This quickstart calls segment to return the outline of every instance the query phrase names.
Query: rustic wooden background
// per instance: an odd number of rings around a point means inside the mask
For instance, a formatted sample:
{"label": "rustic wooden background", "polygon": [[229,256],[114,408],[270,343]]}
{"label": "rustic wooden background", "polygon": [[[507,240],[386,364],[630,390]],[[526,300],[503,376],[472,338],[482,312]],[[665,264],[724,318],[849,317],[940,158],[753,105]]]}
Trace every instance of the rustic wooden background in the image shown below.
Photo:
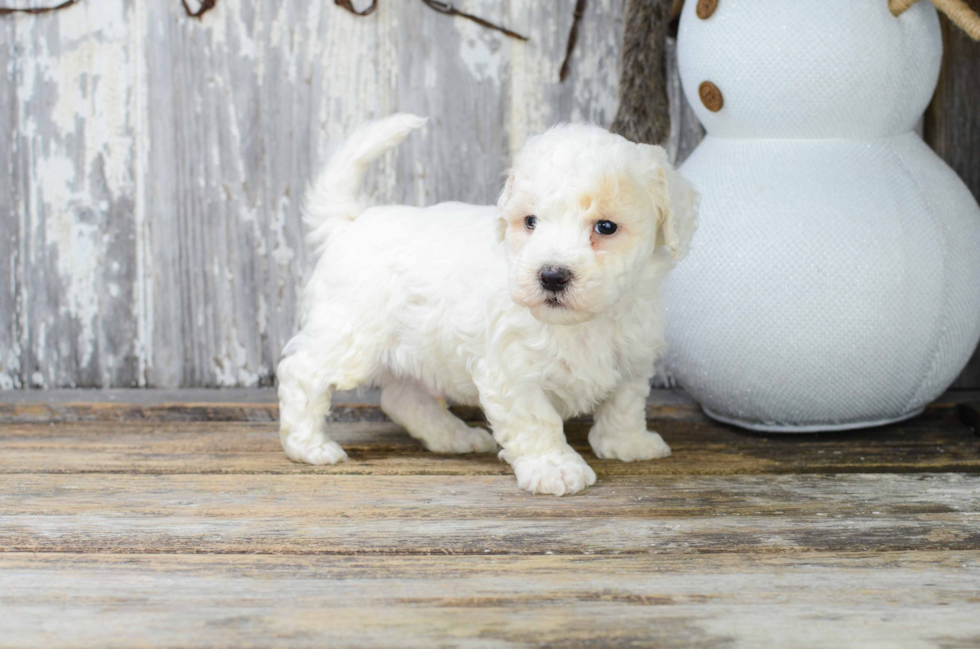
{"label": "rustic wooden background", "polygon": [[[609,123],[615,111],[623,0],[590,0],[567,81],[557,82],[575,2],[463,0],[460,7],[531,36],[530,43],[520,43],[467,21],[441,16],[417,1],[382,0],[372,16],[358,19],[327,0],[283,0],[274,3],[222,0],[199,21],[188,17],[179,0],[81,0],[80,4],[48,15],[0,15],[0,64],[7,72],[0,84],[0,154],[9,173],[0,175],[0,387],[253,386],[271,384],[278,352],[293,331],[297,289],[308,269],[298,214],[299,199],[312,172],[354,125],[370,118],[404,110],[432,117],[428,128],[382,162],[367,184],[376,200],[422,204],[445,200],[493,202],[510,156],[529,136],[562,119]],[[980,196],[980,47],[948,30],[946,69],[924,129],[927,138]],[[682,99],[676,73],[669,78],[674,122],[669,150],[682,160],[698,142],[702,132]],[[980,360],[975,359],[957,386],[980,388]],[[45,6],[45,0],[0,0],[5,7]]]}

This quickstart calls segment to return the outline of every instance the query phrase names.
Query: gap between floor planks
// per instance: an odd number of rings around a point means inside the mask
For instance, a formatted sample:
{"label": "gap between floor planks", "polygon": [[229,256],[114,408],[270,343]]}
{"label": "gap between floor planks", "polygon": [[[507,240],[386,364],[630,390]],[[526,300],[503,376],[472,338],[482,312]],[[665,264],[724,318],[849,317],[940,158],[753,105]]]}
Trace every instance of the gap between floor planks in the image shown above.
{"label": "gap between floor planks", "polygon": [[[247,388],[243,389],[195,389],[161,390],[116,389],[104,390],[0,391],[0,423],[96,421],[238,421],[269,422],[278,420],[278,400],[276,390],[269,388]],[[375,390],[340,392],[334,395],[330,421],[387,421],[379,406],[379,392]],[[647,400],[648,416],[693,420],[706,419],[697,404],[683,392],[675,390],[653,390]],[[453,411],[466,420],[482,420],[482,413],[477,408],[452,406]]]}
{"label": "gap between floor planks", "polygon": [[[78,422],[54,424],[7,424],[0,427],[0,473],[135,473],[158,474],[199,473],[433,475],[510,475],[510,469],[493,455],[444,456],[428,453],[399,427],[389,422],[330,422],[330,435],[348,450],[350,461],[334,466],[317,467],[289,462],[282,452],[276,425],[233,422],[143,422]],[[586,439],[588,424],[570,423],[565,427],[570,443],[583,453],[601,477],[619,475],[696,475],[947,472],[980,473],[980,439],[947,410],[935,410],[915,420],[880,429],[845,433],[800,435],[759,435],[706,421],[650,420],[650,428],[659,431],[674,450],[672,457],[648,462],[626,463],[598,460],[592,455]]]}

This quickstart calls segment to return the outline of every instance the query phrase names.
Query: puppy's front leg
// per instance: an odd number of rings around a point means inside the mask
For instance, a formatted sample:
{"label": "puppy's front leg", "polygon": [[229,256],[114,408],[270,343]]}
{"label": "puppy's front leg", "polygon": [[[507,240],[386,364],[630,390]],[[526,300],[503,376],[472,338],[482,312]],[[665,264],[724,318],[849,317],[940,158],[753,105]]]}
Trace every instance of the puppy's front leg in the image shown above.
{"label": "puppy's front leg", "polygon": [[619,386],[613,394],[596,409],[595,422],[588,437],[591,446],[597,457],[604,459],[618,459],[624,461],[646,460],[665,457],[671,454],[670,448],[657,433],[648,431],[646,425],[646,400],[650,390],[649,379],[643,378],[626,382]]}
{"label": "puppy's front leg", "polygon": [[563,422],[543,391],[537,388],[525,386],[519,389],[515,388],[490,391],[489,395],[481,393],[481,403],[493,430],[494,437],[503,450],[498,455],[513,467],[520,488],[535,493],[562,495],[575,493],[595,483],[596,475],[580,455],[567,444],[563,430]]}

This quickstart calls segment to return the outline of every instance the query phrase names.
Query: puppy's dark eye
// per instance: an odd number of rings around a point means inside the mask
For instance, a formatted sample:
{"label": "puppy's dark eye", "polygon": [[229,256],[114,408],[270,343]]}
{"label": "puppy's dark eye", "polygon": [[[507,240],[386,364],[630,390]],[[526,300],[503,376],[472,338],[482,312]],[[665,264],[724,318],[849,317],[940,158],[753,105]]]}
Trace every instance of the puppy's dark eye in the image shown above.
{"label": "puppy's dark eye", "polygon": [[603,220],[596,223],[594,230],[597,234],[604,235],[613,235],[617,230],[619,226],[615,223],[607,220]]}
{"label": "puppy's dark eye", "polygon": [[525,217],[525,225],[526,229],[530,230],[534,230],[537,220],[536,216],[532,215]]}

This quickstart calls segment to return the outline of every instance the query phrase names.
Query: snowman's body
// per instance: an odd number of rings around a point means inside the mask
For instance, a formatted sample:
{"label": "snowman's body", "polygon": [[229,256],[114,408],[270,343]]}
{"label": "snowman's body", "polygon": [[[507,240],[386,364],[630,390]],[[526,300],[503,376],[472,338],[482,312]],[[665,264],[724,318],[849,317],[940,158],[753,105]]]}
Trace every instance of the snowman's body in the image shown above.
{"label": "snowman's body", "polygon": [[[964,184],[912,131],[935,89],[943,49],[937,15],[930,3],[920,2],[897,19],[888,12],[886,0],[721,0],[709,19],[698,18],[693,1],[686,3],[678,37],[679,67],[685,90],[708,134],[681,170],[702,191],[701,224],[688,258],[677,267],[667,286],[669,364],[672,372],[713,417],[755,429],[798,431],[868,426],[913,416],[949,386],[967,362],[980,337],[980,209]],[[720,111],[709,112],[697,95],[703,81],[715,83],[725,101]]]}

